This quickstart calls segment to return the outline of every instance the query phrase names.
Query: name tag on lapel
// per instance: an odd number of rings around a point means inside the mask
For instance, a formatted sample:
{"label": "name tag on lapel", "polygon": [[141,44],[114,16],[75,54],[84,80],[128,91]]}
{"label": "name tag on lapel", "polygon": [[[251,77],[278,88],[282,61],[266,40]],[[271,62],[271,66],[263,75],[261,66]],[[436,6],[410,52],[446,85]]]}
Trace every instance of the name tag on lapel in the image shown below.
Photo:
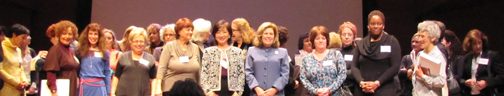
{"label": "name tag on lapel", "polygon": [[391,51],[391,46],[389,45],[382,45],[380,48],[380,52],[383,53],[390,53]]}
{"label": "name tag on lapel", "polygon": [[477,61],[478,64],[484,65],[488,65],[489,59],[487,58],[479,58]]}
{"label": "name tag on lapel", "polygon": [[333,65],[333,60],[326,60],[328,61],[323,61],[323,66],[329,66]]}
{"label": "name tag on lapel", "polygon": [[94,56],[97,57],[103,57],[103,55],[99,52],[94,52]]}
{"label": "name tag on lapel", "polygon": [[143,65],[148,66],[149,63],[150,62],[144,59],[142,57],[139,61],[139,63]]}
{"label": "name tag on lapel", "polygon": [[344,60],[347,61],[352,61],[353,59],[353,55],[344,55]]}
{"label": "name tag on lapel", "polygon": [[180,63],[185,63],[189,62],[189,57],[187,56],[180,56],[179,59]]}

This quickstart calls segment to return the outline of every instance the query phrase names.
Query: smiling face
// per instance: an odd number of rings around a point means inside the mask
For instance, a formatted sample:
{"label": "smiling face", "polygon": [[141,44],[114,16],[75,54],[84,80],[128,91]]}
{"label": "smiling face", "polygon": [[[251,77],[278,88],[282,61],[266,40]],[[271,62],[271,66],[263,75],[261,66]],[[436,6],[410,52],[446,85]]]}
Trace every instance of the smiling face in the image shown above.
{"label": "smiling face", "polygon": [[412,40],[411,42],[411,46],[414,51],[418,52],[422,50],[423,50],[423,45],[422,47],[423,43],[423,39],[425,39],[421,36],[417,35],[415,35]]}
{"label": "smiling face", "polygon": [[73,31],[72,33],[72,29],[73,28],[69,27],[67,29],[62,32],[60,37],[59,38],[60,43],[64,44],[62,45],[68,46],[70,45],[74,38]]}
{"label": "smiling face", "polygon": [[91,45],[95,45],[95,47],[98,42],[99,40],[99,35],[98,31],[94,30],[90,30],[87,35],[88,35],[88,40]]}
{"label": "smiling face", "polygon": [[182,28],[184,29],[180,30],[180,32],[178,33],[180,37],[179,38],[179,39],[190,40],[192,36],[192,28],[190,27],[185,27],[187,28]]}
{"label": "smiling face", "polygon": [[383,20],[380,16],[376,15],[375,15],[373,16],[372,16],[369,23],[368,22],[368,26],[367,26],[370,31],[370,35],[375,36],[377,36],[381,34],[383,29],[385,28],[385,26]]}
{"label": "smiling face", "polygon": [[303,50],[308,51],[306,52],[311,52],[313,48],[312,47],[312,43],[311,43],[309,38],[305,38],[303,41]]}
{"label": "smiling face", "polygon": [[145,40],[144,38],[146,37],[139,35],[141,36],[136,36],[132,38],[131,47],[133,52],[139,52],[143,51],[143,50],[145,46]]}
{"label": "smiling face", "polygon": [[355,35],[351,29],[347,28],[346,28],[342,31],[341,32],[341,37],[343,44],[344,47],[351,46],[352,46],[354,41]]}
{"label": "smiling face", "polygon": [[263,44],[265,47],[269,47],[273,44],[275,40],[275,36],[274,29],[272,28],[266,28],[263,33],[262,36],[261,40]]}
{"label": "smiling face", "polygon": [[216,35],[215,38],[218,44],[220,45],[225,44],[229,44],[228,41],[230,36],[229,35],[229,31],[225,28],[227,27],[223,27],[219,29],[215,34]]}

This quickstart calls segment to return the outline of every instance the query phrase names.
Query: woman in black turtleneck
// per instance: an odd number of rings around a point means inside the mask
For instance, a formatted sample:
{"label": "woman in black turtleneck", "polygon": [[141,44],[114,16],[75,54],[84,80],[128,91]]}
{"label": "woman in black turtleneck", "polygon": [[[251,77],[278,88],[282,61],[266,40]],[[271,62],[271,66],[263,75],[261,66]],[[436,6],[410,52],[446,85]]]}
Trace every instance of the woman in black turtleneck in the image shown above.
{"label": "woman in black turtleneck", "polygon": [[347,73],[347,77],[345,81],[344,80],[344,85],[348,86],[351,90],[351,92],[354,92],[354,88],[356,83],[355,84],[355,79],[351,72],[351,66],[353,57],[353,53],[355,46],[354,40],[355,40],[357,33],[357,29],[355,25],[353,23],[349,22],[344,22],[341,26],[340,24],[339,30],[338,32],[341,38],[342,46],[339,50],[341,50],[340,51],[344,57],[344,60],[347,65],[346,64]]}
{"label": "woman in black turtleneck", "polygon": [[382,12],[376,10],[371,12],[368,16],[368,24],[369,34],[365,37],[359,42],[357,42],[357,46],[355,47],[351,66],[352,73],[356,81],[360,86],[355,87],[355,96],[395,96],[397,89],[394,85],[393,81],[398,72],[401,59],[401,51],[399,43],[395,37],[383,31],[385,27],[385,18]]}

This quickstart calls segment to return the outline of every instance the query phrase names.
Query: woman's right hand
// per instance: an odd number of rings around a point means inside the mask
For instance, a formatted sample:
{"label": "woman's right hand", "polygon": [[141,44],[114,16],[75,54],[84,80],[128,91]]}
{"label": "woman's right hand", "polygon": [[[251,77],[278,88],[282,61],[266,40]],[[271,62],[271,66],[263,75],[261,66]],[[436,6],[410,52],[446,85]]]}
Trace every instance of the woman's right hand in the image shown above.
{"label": "woman's right hand", "polygon": [[466,86],[472,87],[476,82],[476,81],[472,79],[469,79],[465,81]]}
{"label": "woman's right hand", "polygon": [[326,88],[320,88],[318,89],[317,90],[317,95],[320,96],[328,96],[328,89]]}
{"label": "woman's right hand", "polygon": [[265,95],[265,91],[261,88],[259,87],[255,87],[254,89],[257,95],[260,96],[264,96]]}
{"label": "woman's right hand", "polygon": [[52,93],[51,96],[58,96],[58,94],[56,93]]}

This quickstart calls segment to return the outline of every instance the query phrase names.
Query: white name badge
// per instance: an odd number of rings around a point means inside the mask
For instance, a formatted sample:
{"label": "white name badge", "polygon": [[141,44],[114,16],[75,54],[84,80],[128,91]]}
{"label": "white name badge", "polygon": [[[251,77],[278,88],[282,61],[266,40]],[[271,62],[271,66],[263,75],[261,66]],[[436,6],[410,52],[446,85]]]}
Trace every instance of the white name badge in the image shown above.
{"label": "white name badge", "polygon": [[103,57],[103,55],[99,52],[94,52],[94,56],[97,57]]}
{"label": "white name badge", "polygon": [[189,57],[187,56],[180,56],[179,59],[180,63],[184,63],[189,62]]}
{"label": "white name badge", "polygon": [[479,64],[484,65],[488,65],[489,59],[487,58],[479,58],[477,62]]}
{"label": "white name badge", "polygon": [[149,63],[150,62],[144,59],[142,57],[139,61],[139,63],[143,65],[148,66]]}
{"label": "white name badge", "polygon": [[333,60],[329,60],[327,61],[323,61],[323,66],[329,66],[333,65]]}
{"label": "white name badge", "polygon": [[222,60],[221,59],[220,64],[223,68],[227,69],[229,64],[227,61]]}
{"label": "white name badge", "polygon": [[391,51],[391,46],[389,45],[382,45],[380,48],[380,52],[383,53],[390,53]]}
{"label": "white name badge", "polygon": [[347,61],[352,61],[353,59],[353,55],[344,55],[344,60]]}

